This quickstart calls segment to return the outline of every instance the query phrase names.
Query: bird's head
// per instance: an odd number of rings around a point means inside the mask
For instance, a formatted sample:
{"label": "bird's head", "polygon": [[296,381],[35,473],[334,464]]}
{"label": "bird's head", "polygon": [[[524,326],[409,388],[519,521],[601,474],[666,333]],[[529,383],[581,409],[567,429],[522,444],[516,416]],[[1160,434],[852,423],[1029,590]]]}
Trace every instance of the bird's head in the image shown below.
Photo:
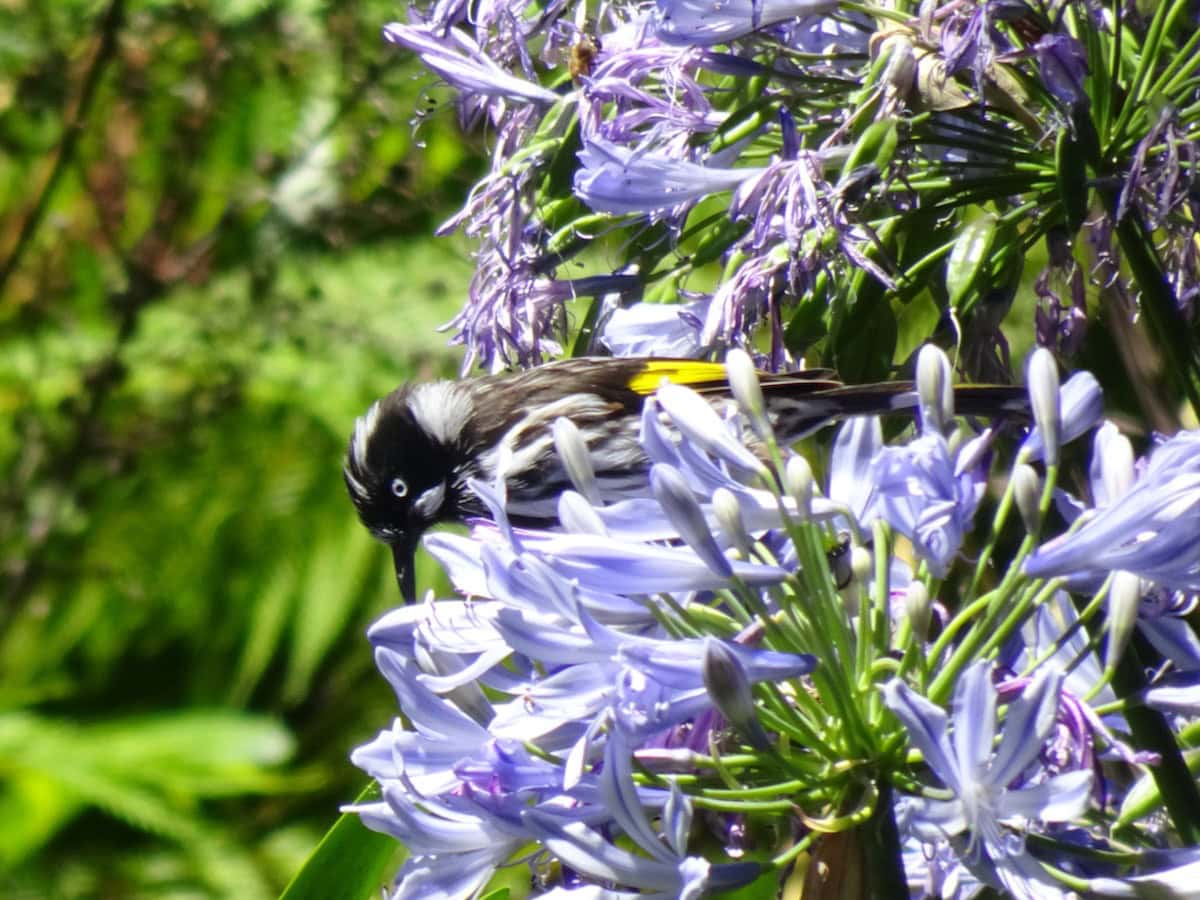
{"label": "bird's head", "polygon": [[430,526],[446,517],[452,467],[451,451],[445,440],[444,430],[425,422],[422,414],[428,405],[409,388],[401,388],[373,405],[356,422],[345,461],[344,475],[350,496],[363,523],[375,537],[392,547],[398,577],[406,599],[412,599],[412,557],[420,537]]}

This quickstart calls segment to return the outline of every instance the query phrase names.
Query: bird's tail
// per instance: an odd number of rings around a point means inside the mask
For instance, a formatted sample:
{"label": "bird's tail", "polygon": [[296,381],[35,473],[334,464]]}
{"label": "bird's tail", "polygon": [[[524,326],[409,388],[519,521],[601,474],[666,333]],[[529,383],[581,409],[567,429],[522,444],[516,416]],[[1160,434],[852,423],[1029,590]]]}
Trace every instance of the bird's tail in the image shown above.
{"label": "bird's tail", "polygon": [[[836,420],[853,416],[872,415],[909,414],[919,406],[916,387],[910,382],[885,382],[858,386],[842,385],[831,387],[827,383],[802,381],[789,385],[785,382],[763,383],[764,396],[769,414],[779,437],[788,442],[800,439]],[[962,385],[954,388],[956,414],[994,418],[1028,419],[1029,415],[1028,398],[1024,387],[999,385]]]}

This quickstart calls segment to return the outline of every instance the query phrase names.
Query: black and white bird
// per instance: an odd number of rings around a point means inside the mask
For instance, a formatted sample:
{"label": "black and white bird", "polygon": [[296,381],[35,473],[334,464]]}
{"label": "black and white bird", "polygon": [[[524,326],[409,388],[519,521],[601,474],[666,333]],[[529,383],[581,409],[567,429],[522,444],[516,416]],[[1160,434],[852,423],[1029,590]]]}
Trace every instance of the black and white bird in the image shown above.
{"label": "black and white bird", "polygon": [[[492,482],[502,464],[507,488],[507,513],[517,525],[546,526],[557,523],[557,497],[572,483],[554,448],[553,426],[560,417],[573,421],[587,445],[601,498],[606,501],[647,494],[649,462],[638,440],[644,402],[666,381],[693,389],[724,413],[733,399],[723,364],[685,359],[643,358],[576,358],[551,363],[516,374],[403,385],[371,406],[355,424],[344,467],[345,482],[362,521],[374,536],[392,548],[397,577],[406,601],[415,596],[412,560],[420,536],[435,523],[487,515],[487,509],[469,488],[470,479]],[[911,410],[918,405],[913,384],[901,381],[846,387],[823,369],[779,375],[760,374],[767,415],[781,443],[791,443],[838,418]],[[964,414],[993,415],[1023,411],[1027,402],[1023,389],[1003,386],[960,386],[955,389],[956,408]]]}

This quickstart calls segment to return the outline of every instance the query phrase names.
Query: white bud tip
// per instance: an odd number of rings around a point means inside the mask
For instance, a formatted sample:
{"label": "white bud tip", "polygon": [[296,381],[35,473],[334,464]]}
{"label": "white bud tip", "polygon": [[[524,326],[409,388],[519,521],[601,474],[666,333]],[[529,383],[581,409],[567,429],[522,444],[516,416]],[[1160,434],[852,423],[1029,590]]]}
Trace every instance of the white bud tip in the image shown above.
{"label": "white bud tip", "polygon": [[917,361],[917,386],[924,427],[943,434],[954,416],[953,377],[952,368],[944,352],[933,344],[926,344],[920,350]]}
{"label": "white bud tip", "polygon": [[1039,347],[1031,354],[1027,371],[1027,383],[1034,420],[1040,432],[1045,450],[1044,457],[1048,465],[1058,464],[1062,435],[1062,427],[1057,364],[1052,353],[1048,349]]}

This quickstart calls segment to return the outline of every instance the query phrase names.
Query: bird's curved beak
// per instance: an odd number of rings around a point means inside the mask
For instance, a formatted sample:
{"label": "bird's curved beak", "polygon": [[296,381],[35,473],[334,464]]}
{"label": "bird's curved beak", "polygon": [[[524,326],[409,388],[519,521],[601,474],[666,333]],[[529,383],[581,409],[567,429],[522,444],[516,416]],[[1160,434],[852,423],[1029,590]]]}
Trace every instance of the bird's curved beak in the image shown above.
{"label": "bird's curved beak", "polygon": [[412,603],[416,601],[414,559],[417,541],[406,534],[401,540],[390,544],[392,552],[396,577],[403,600],[407,603]]}

